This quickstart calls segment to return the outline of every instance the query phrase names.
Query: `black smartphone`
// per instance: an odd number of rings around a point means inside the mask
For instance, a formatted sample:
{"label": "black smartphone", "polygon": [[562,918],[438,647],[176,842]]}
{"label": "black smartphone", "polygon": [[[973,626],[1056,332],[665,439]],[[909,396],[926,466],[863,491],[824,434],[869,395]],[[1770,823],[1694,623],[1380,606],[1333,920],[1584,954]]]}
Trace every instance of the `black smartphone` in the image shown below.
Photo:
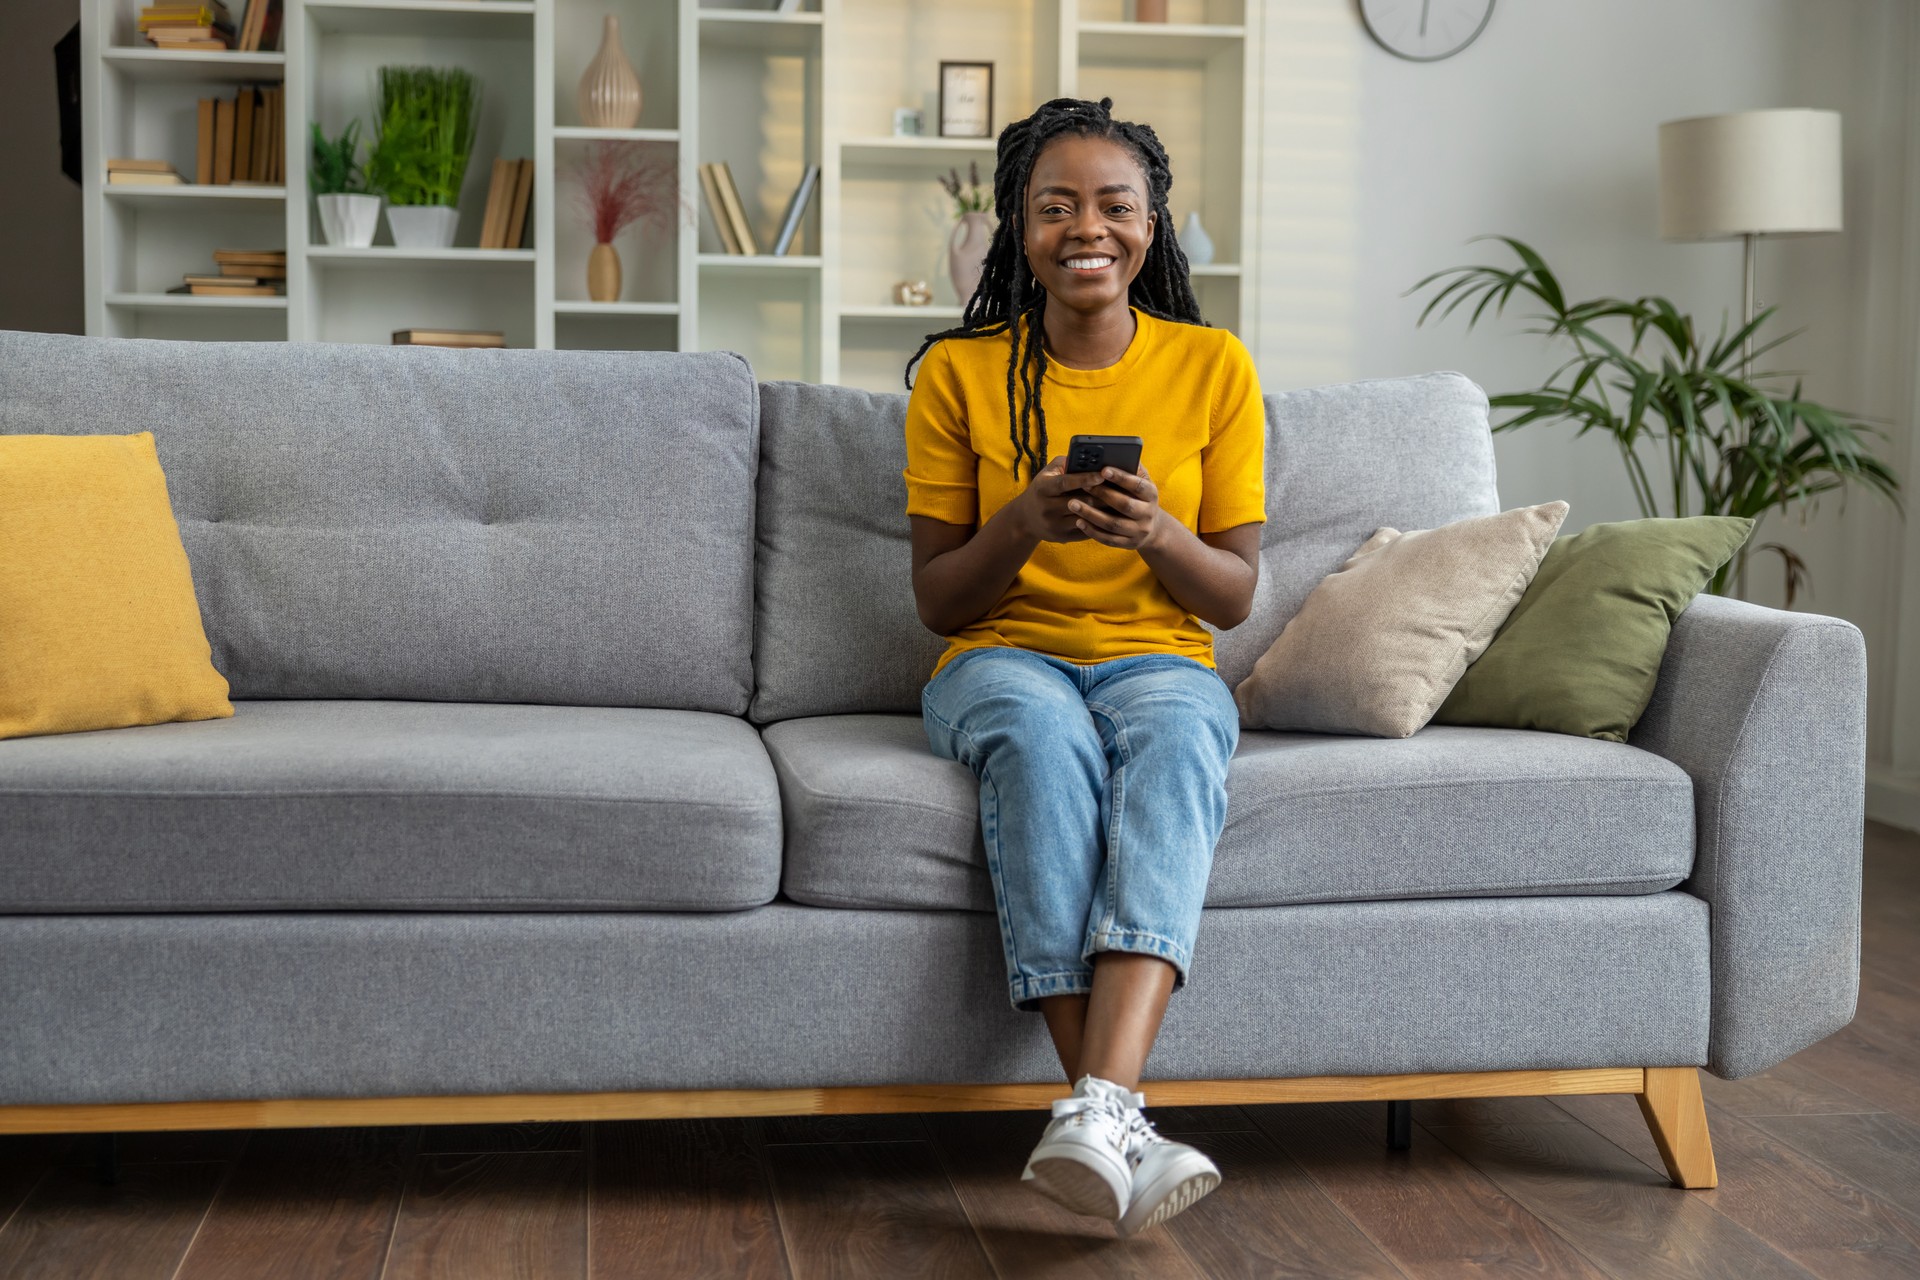
{"label": "black smartphone", "polygon": [[1130,473],[1138,472],[1143,439],[1137,436],[1075,435],[1070,440],[1066,456],[1065,470],[1069,473],[1084,472],[1096,472],[1106,467]]}

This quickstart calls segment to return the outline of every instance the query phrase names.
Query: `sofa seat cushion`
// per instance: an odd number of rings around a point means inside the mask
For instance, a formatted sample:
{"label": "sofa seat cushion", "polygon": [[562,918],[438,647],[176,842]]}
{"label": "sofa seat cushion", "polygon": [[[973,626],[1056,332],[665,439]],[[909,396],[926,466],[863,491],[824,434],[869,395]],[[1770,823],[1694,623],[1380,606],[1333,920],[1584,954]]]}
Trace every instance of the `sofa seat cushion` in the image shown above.
{"label": "sofa seat cushion", "polygon": [[[1205,897],[1209,908],[1364,900],[1657,892],[1677,886],[1690,872],[1694,845],[1692,785],[1685,772],[1659,756],[1622,744],[1522,730],[1432,727],[1398,740],[1244,730],[1230,770],[1228,813]],[[782,887],[789,898],[820,906],[993,910],[993,899],[980,836],[977,781],[964,765],[932,755],[917,715],[843,715],[785,721],[762,730],[780,782],[787,835]]]}
{"label": "sofa seat cushion", "polygon": [[0,914],[31,912],[270,910],[734,910],[765,904],[777,893],[781,836],[777,781],[757,733],[737,717],[697,711],[384,701],[236,701],[233,719],[0,741]]}

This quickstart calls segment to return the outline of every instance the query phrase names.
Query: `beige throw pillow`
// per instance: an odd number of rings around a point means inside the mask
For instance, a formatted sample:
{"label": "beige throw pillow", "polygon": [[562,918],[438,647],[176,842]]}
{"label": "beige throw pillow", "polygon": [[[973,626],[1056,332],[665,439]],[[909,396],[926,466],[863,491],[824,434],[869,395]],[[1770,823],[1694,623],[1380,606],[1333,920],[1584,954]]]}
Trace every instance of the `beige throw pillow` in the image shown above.
{"label": "beige throw pillow", "polygon": [[1528,587],[1570,508],[1557,501],[1419,531],[1378,530],[1339,570],[1323,579],[1234,693],[1245,727],[1291,729],[1405,738],[1429,721],[1469,665],[1483,652]]}

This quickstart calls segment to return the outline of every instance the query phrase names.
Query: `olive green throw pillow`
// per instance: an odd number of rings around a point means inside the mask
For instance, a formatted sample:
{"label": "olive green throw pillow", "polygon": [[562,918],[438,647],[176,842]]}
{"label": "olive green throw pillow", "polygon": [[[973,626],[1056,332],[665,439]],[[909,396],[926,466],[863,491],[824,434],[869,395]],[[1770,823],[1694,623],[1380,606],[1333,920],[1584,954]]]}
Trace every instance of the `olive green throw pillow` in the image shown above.
{"label": "olive green throw pillow", "polygon": [[1747,518],[1704,516],[1598,524],[1554,541],[1529,586],[1487,649],[1466,671],[1433,718],[1433,723],[1536,729],[1622,742],[1645,710],[1657,680],[1673,620],[1744,543],[1754,524]]}

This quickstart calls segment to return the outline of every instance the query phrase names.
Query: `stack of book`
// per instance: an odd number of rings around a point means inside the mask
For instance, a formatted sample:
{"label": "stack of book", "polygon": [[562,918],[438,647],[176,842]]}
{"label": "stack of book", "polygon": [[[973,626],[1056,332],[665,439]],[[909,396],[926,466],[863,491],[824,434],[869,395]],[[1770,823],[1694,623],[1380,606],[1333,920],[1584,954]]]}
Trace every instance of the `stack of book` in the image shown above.
{"label": "stack of book", "polygon": [[465,348],[504,348],[505,344],[503,331],[480,331],[425,329],[406,329],[392,332],[392,345],[411,345]]}
{"label": "stack of book", "polygon": [[203,50],[213,49],[224,50],[234,46],[236,31],[229,12],[221,0],[194,0],[188,3],[166,3],[149,5],[142,9],[137,20],[137,29],[153,46],[164,49]]}
{"label": "stack of book", "polygon": [[[727,255],[758,255],[760,251],[728,164],[724,161],[700,164],[699,173],[709,212]],[[791,196],[781,220],[780,228],[771,251],[775,256],[791,252],[803,214],[818,182],[819,165],[809,164]]]}
{"label": "stack of book", "polygon": [[211,274],[186,274],[181,285],[168,292],[198,296],[276,296],[284,293],[286,274],[286,254],[284,250],[253,250],[219,249],[213,255],[217,270]]}
{"label": "stack of book", "polygon": [[492,176],[479,244],[480,249],[517,249],[523,247],[532,190],[533,163],[531,159],[511,160],[497,157],[493,163]]}
{"label": "stack of book", "polygon": [[183,184],[185,179],[166,161],[125,158],[111,158],[107,165],[107,180],[110,185],[170,186]]}
{"label": "stack of book", "polygon": [[234,184],[283,185],[285,180],[284,111],[284,87],[275,85],[263,87],[241,87],[233,99],[201,99],[198,104],[198,143],[196,161],[196,182],[203,184],[225,185]]}

